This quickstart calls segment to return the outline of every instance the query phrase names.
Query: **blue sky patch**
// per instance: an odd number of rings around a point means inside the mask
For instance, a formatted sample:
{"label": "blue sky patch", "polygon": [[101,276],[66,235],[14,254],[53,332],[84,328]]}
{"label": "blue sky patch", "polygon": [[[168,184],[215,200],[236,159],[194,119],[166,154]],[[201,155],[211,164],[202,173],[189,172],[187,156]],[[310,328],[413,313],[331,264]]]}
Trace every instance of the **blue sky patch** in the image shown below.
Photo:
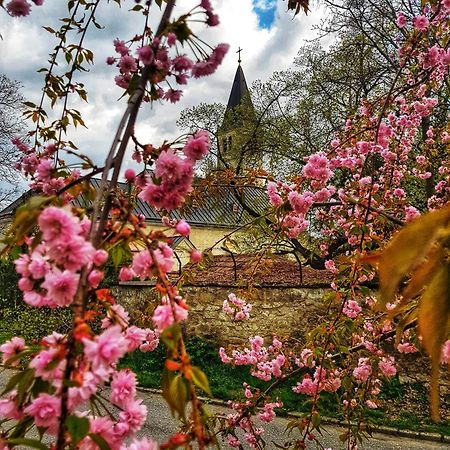
{"label": "blue sky patch", "polygon": [[253,8],[258,17],[259,27],[261,28],[270,29],[273,24],[275,20],[276,4],[276,0],[253,0]]}

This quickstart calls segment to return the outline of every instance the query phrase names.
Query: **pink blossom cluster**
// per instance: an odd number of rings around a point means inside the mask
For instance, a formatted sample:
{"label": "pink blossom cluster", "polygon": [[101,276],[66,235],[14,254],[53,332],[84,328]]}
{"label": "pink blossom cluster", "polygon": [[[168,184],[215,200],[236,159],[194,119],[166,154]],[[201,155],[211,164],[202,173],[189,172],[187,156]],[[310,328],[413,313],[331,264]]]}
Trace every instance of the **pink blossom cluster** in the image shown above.
{"label": "pink blossom cluster", "polygon": [[372,366],[370,361],[368,357],[363,357],[358,359],[358,363],[357,367],[353,370],[353,375],[358,383],[363,383],[367,381],[372,372]]}
{"label": "pink blossom cluster", "polygon": [[386,356],[388,357],[382,357],[379,362],[378,366],[381,372],[384,376],[389,378],[393,376],[397,373],[397,370],[395,366],[395,361],[394,357],[390,356]]}
{"label": "pink blossom cluster", "polygon": [[[250,448],[253,449],[260,448],[258,445],[265,431],[262,426],[257,426],[253,417],[245,413],[245,409],[252,406],[250,400],[243,403],[230,401],[229,404],[232,409],[236,411],[235,413],[228,414],[227,419],[227,426],[226,440],[229,447],[234,448],[241,448],[244,443]],[[282,406],[282,402],[278,400],[274,402],[266,402],[258,417],[262,422],[269,423],[275,418],[275,413],[274,408],[280,407]],[[241,430],[244,434],[242,439],[238,438],[236,434],[236,428]]]}
{"label": "pink blossom cluster", "polygon": [[152,330],[148,328],[143,329],[133,325],[129,326],[129,315],[121,305],[115,303],[113,304],[105,303],[104,306],[106,309],[106,317],[103,318],[101,322],[101,328],[106,329],[113,326],[119,326],[120,328],[125,330],[124,336],[127,341],[127,352],[131,352],[139,348],[141,352],[153,351],[159,345],[159,334],[158,330]]}
{"label": "pink blossom cluster", "polygon": [[295,393],[313,396],[323,391],[328,392],[336,392],[341,386],[340,372],[338,369],[328,370],[321,366],[317,366],[312,377],[308,374],[305,375],[301,382],[299,382],[292,389]]}
{"label": "pink blossom cluster", "polygon": [[[239,402],[231,402],[230,400],[229,405],[237,412],[227,415],[227,422],[228,426],[226,438],[228,446],[232,448],[240,448],[244,442],[251,448],[259,448],[257,445],[265,431],[262,426],[257,426],[253,417],[247,415],[244,412],[246,408],[252,407],[251,401]],[[272,402],[268,400],[264,402],[262,409],[258,412],[257,417],[262,423],[270,423],[275,419],[276,415],[275,408],[280,408],[284,405],[278,398]],[[244,434],[242,441],[236,435],[236,428],[242,430]]]}
{"label": "pink blossom cluster", "polygon": [[329,260],[325,261],[325,268],[331,272],[331,273],[336,274],[338,273],[338,269],[337,269],[333,260]]}
{"label": "pink blossom cluster", "polygon": [[122,281],[131,281],[135,276],[143,280],[154,277],[158,275],[158,269],[165,273],[171,272],[173,265],[173,251],[167,244],[160,242],[157,247],[151,254],[149,250],[144,250],[137,253],[133,256],[131,267],[122,267],[119,273],[119,279]]}
{"label": "pink blossom cluster", "polygon": [[397,345],[397,350],[401,353],[407,354],[408,353],[414,353],[418,351],[417,347],[413,344],[409,342],[402,342]]}
{"label": "pink blossom cluster", "polygon": [[[228,44],[220,44],[209,52],[205,49],[201,53],[206,55],[205,59],[200,59],[196,56],[193,60],[178,47],[184,48],[185,36],[179,37],[175,32],[169,32],[161,37],[155,37],[150,41],[137,48],[133,57],[131,47],[136,38],[127,43],[118,39],[114,40],[114,46],[117,57],[109,56],[106,61],[108,65],[116,65],[119,70],[119,74],[115,78],[116,85],[127,90],[134,75],[140,73],[140,65],[149,67],[150,73],[150,80],[152,87],[150,94],[147,98],[152,100],[163,99],[173,103],[178,102],[182,95],[182,90],[173,88],[171,84],[175,83],[180,86],[186,85],[191,77],[197,78],[213,74],[222,62],[229,48]],[[199,6],[205,14],[205,23],[209,26],[215,26],[219,23],[218,16],[214,13],[209,0],[202,0]],[[195,9],[186,15],[184,20],[189,20]],[[202,47],[202,41],[194,42],[197,48]],[[170,56],[171,47],[175,49],[175,56]],[[167,82],[168,87],[164,90],[162,83]],[[195,40],[195,36],[191,35],[188,39]],[[178,40],[180,45],[176,45]]]}
{"label": "pink blossom cluster", "polygon": [[280,408],[284,405],[283,404],[279,399],[278,401],[272,402],[268,402],[264,404],[263,410],[258,413],[258,417],[262,422],[269,423],[273,421],[276,415],[274,408]]}
{"label": "pink blossom cluster", "polygon": [[87,234],[90,228],[90,221],[86,218],[80,219],[72,214],[69,207],[61,208],[51,206],[43,210],[38,219],[38,223],[42,236],[41,242],[35,246],[30,246],[31,250],[30,254],[23,254],[15,261],[16,271],[20,274],[19,287],[24,292],[24,301],[33,306],[46,306],[53,307],[70,305],[76,293],[82,268],[87,268],[89,272],[88,281],[93,288],[97,287],[103,276],[103,272],[97,268],[105,263],[107,259],[107,252],[103,250],[96,250],[87,239]]}
{"label": "pink blossom cluster", "polygon": [[239,321],[248,320],[250,317],[250,312],[252,308],[252,305],[237,297],[233,292],[228,295],[228,300],[224,300],[222,309],[224,313],[233,318],[234,320]]}
{"label": "pink blossom cluster", "polygon": [[267,189],[269,200],[273,206],[278,207],[285,203],[285,197],[292,210],[283,216],[281,223],[282,227],[284,228],[287,236],[291,238],[296,238],[300,234],[307,230],[309,226],[309,221],[306,217],[314,203],[318,202],[320,203],[327,202],[335,192],[335,188],[331,186],[322,187],[315,192],[307,190],[303,192],[298,192],[295,186],[280,182],[269,182]]}
{"label": "pink blossom cluster", "polygon": [[[136,377],[129,369],[117,370],[116,363],[127,352],[144,345],[152,331],[132,327],[123,329],[120,325],[111,325],[98,336],[82,339],[83,352],[79,357],[76,371],[72,375],[74,382],[68,391],[68,401],[69,413],[77,415],[77,408],[88,402],[91,398],[105,382],[111,381],[110,401],[121,409],[116,420],[88,416],[91,433],[97,433],[114,449],[119,450],[126,439],[133,436],[142,426],[145,421],[147,410],[140,400],[136,399]],[[32,417],[36,425],[44,428],[46,433],[55,435],[58,429],[61,404],[60,396],[63,385],[64,371],[66,363],[67,337],[56,332],[42,340],[42,348],[32,357],[29,367],[35,371],[35,376],[47,382],[52,386],[53,393],[40,392],[19,407],[16,401],[17,392],[12,391],[0,400],[0,417],[15,420],[26,416]],[[6,362],[13,355],[27,348],[14,337],[10,342],[5,343],[0,349],[3,353],[3,358]],[[80,445],[80,448],[92,448],[93,443],[88,436]]]}
{"label": "pink blossom cluster", "polygon": [[209,135],[204,131],[198,131],[192,136],[188,138],[186,144],[182,150],[184,154],[185,158],[180,157],[175,150],[169,149],[161,152],[155,162],[155,166],[153,179],[145,183],[139,196],[143,200],[147,202],[158,209],[172,210],[181,206],[184,201],[185,197],[192,189],[192,185],[194,173],[194,167],[197,161],[203,158],[208,153],[210,146]]}
{"label": "pink blossom cluster", "polygon": [[[377,379],[370,378],[368,382],[363,385],[365,386],[360,386],[361,390],[365,391],[364,398],[367,398],[364,403],[367,408],[372,409],[377,409],[378,407],[376,396],[381,392],[381,380]],[[357,388],[354,393],[354,398],[348,398],[352,396],[352,394],[348,392],[344,394],[344,398],[342,403],[348,415],[349,411],[361,405],[361,401],[358,398],[359,393]],[[366,397],[369,396],[369,398]]]}
{"label": "pink blossom cluster", "polygon": [[[139,349],[144,352],[154,350],[158,344],[159,331],[130,326],[128,313],[110,297],[97,297],[106,310],[106,316],[102,321],[102,332],[95,336],[86,324],[74,329],[74,339],[78,341],[79,351],[71,356],[77,360],[71,373],[71,385],[68,390],[68,414],[80,415],[77,408],[89,402],[103,384],[111,382],[110,401],[121,409],[116,419],[88,416],[91,433],[97,433],[107,442],[111,449],[126,449],[124,441],[132,438],[145,422],[147,409],[136,397],[136,376],[129,370],[117,370],[117,363],[126,353]],[[72,304],[77,291],[82,269],[87,271],[87,283],[94,291],[103,277],[103,271],[99,268],[106,263],[108,255],[105,250],[97,250],[86,240],[91,222],[85,218],[81,219],[74,215],[69,207],[57,207],[51,206],[44,209],[38,217],[40,240],[35,246],[32,239],[28,241],[30,252],[19,257],[15,262],[17,272],[21,275],[19,286],[24,293],[24,301],[33,306],[66,306]],[[63,389],[69,343],[67,336],[54,333],[42,339],[40,350],[30,351],[22,338],[15,337],[0,346],[3,362],[11,366],[17,365],[19,361],[31,354],[29,369],[33,371],[35,377],[45,382],[50,386],[47,392],[38,391],[27,396],[25,401],[18,402],[18,393],[13,389],[0,399],[0,417],[9,420],[17,420],[27,416],[32,418],[36,426],[41,427],[50,435],[58,433],[61,410],[61,395]],[[96,444],[89,436],[79,443],[79,448],[94,448]],[[133,441],[128,448],[135,449],[142,445],[152,444],[150,448],[157,446],[151,441]]]}
{"label": "pink blossom cluster", "polygon": [[411,341],[411,337],[413,333],[411,333],[412,329],[408,329],[402,334],[401,341],[396,346],[397,349],[399,353],[403,353],[405,354],[418,352],[418,350],[416,346]]}
{"label": "pink blossom cluster", "polygon": [[274,206],[281,206],[284,202],[284,201],[278,190],[278,188],[282,186],[282,183],[279,183],[280,186],[277,185],[279,184],[272,181],[268,183],[267,188],[267,192],[269,199],[270,203]]}
{"label": "pink blossom cluster", "polygon": [[441,362],[444,364],[449,364],[450,366],[450,340],[447,340],[444,344],[442,349]]}
{"label": "pink blossom cluster", "polygon": [[[151,330],[146,330],[135,327],[125,327],[111,323],[99,336],[82,338],[83,352],[79,357],[76,370],[72,375],[75,384],[68,389],[68,402],[69,414],[78,415],[77,408],[87,403],[103,384],[110,381],[111,385],[110,402],[120,408],[117,419],[88,416],[91,433],[97,433],[107,442],[111,449],[123,449],[125,439],[132,437],[142,426],[146,419],[147,409],[141,400],[136,399],[136,376],[129,369],[117,370],[116,363],[126,353],[140,347],[144,350],[149,350],[148,346],[155,348],[156,334]],[[0,416],[5,419],[17,420],[25,416],[32,417],[36,425],[44,428],[46,433],[55,435],[58,431],[61,408],[61,394],[66,363],[67,337],[56,332],[42,340],[42,348],[32,357],[29,367],[35,371],[35,376],[49,383],[52,388],[52,393],[40,392],[18,407],[16,391],[12,391],[0,400]],[[27,349],[22,339],[14,338],[0,347],[5,361],[22,351]],[[94,448],[94,442],[87,436],[80,444],[80,448]],[[134,441],[130,448],[139,448],[139,441]]]}
{"label": "pink blossom cluster", "polygon": [[187,306],[182,297],[176,294],[173,304],[168,297],[163,297],[159,306],[157,306],[153,313],[152,319],[155,326],[157,330],[162,331],[168,327],[176,323],[179,323],[186,320],[188,316],[188,311]]}
{"label": "pink blossom cluster", "polygon": [[320,151],[306,158],[306,164],[304,167],[302,172],[305,177],[312,180],[311,185],[315,188],[321,188],[325,186],[328,181],[332,178],[333,172],[330,167],[330,162],[328,157],[324,152]]}
{"label": "pink blossom cluster", "polygon": [[230,358],[222,346],[219,350],[219,355],[223,363],[227,364],[242,365],[247,365],[252,366],[251,371],[251,375],[265,381],[269,381],[273,377],[278,378],[282,376],[282,369],[286,362],[286,356],[281,352],[282,345],[281,341],[274,337],[271,345],[265,348],[263,338],[259,336],[249,337],[250,346],[242,351],[236,350],[232,350],[232,355]]}
{"label": "pink blossom cluster", "polygon": [[[415,31],[406,35],[415,38],[413,46],[408,39],[398,48],[404,73],[399,82],[412,86],[405,94],[394,97],[394,101],[387,106],[379,106],[376,98],[371,106],[366,99],[362,102],[359,114],[346,122],[344,131],[333,138],[328,152],[320,151],[308,157],[298,182],[294,185],[272,181],[268,185],[268,194],[271,204],[276,207],[289,204],[291,210],[280,220],[288,237],[294,238],[309,228],[310,215],[315,211],[314,224],[321,227],[320,234],[331,242],[336,237],[345,236],[351,247],[360,246],[362,231],[354,227],[355,222],[365,222],[364,236],[376,235],[378,230],[377,214],[371,211],[368,215],[364,204],[370,196],[371,207],[381,211],[394,211],[399,220],[410,221],[420,213],[410,204],[404,184],[409,177],[425,179],[434,178],[434,192],[428,202],[428,208],[442,207],[448,200],[450,193],[450,178],[449,161],[445,158],[437,171],[432,174],[434,147],[450,139],[447,129],[440,130],[430,125],[424,138],[424,145],[430,151],[422,151],[416,159],[417,138],[421,135],[423,119],[431,117],[438,104],[438,97],[435,93],[448,75],[450,60],[450,52],[446,45],[445,34],[439,31],[449,27],[448,5],[442,1],[410,19],[403,13],[398,16],[397,25],[401,27],[415,27]],[[367,162],[378,158],[382,163],[379,169],[371,176],[364,176],[363,172]],[[331,184],[335,174],[343,174],[346,179],[345,186],[339,189]],[[420,84],[415,82],[424,70],[431,81]],[[325,205],[332,201],[342,204],[330,207]],[[429,45],[428,35],[432,37],[433,44]]]}
{"label": "pink blossom cluster", "polygon": [[440,178],[436,184],[435,189],[435,194],[431,196],[428,200],[428,207],[431,209],[435,209],[446,205],[450,196],[450,158],[445,160],[444,160],[438,170],[438,175]]}
{"label": "pink blossom cluster", "polygon": [[[26,0],[10,0],[6,5],[6,9],[11,16],[16,17],[20,17],[29,15],[31,8],[31,4]],[[44,3],[44,0],[31,0],[35,5],[40,6]]]}
{"label": "pink blossom cluster", "polygon": [[[36,153],[35,148],[31,148],[19,138],[13,138],[11,142],[23,155],[20,159],[15,168],[31,178],[30,188],[36,191],[40,191],[46,195],[54,195],[67,184],[80,177],[80,171],[75,170],[63,177],[61,173],[55,170],[54,161],[54,157],[57,147],[53,144],[48,144],[41,153]],[[65,202],[69,201],[71,198],[66,192],[62,197]]]}
{"label": "pink blossom cluster", "polygon": [[0,346],[0,351],[2,354],[2,364],[8,364],[8,361],[11,360],[10,366],[16,366],[19,364],[19,360],[12,361],[11,358],[13,358],[20,354],[20,353],[25,347],[25,342],[23,338],[19,337],[13,337],[11,340],[6,342]]}
{"label": "pink blossom cluster", "polygon": [[352,299],[350,299],[346,301],[342,310],[343,314],[344,314],[348,317],[352,318],[356,318],[358,315],[362,310],[357,301]]}

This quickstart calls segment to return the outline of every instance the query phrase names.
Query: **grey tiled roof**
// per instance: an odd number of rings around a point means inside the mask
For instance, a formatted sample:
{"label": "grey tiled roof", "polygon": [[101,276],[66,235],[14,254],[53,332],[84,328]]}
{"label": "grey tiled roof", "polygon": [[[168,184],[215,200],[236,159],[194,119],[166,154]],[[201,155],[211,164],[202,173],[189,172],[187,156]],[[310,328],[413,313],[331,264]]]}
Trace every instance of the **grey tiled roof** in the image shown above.
{"label": "grey tiled roof", "polygon": [[[201,199],[196,205],[185,206],[179,210],[172,211],[168,217],[175,219],[184,219],[189,222],[191,226],[200,226],[232,228],[248,223],[253,219],[251,215],[243,209],[241,202],[247,205],[260,214],[267,210],[268,200],[265,190],[258,187],[250,186],[241,187],[227,186],[215,187],[213,192],[202,192]],[[137,205],[134,210],[134,214],[143,214],[147,222],[160,222],[164,214],[158,211],[142,200],[138,199]]]}
{"label": "grey tiled roof", "polygon": [[24,203],[33,195],[33,191],[29,190],[24,193],[1,211],[0,212],[0,221],[2,218],[6,218],[11,216],[15,213],[16,209]]}
{"label": "grey tiled roof", "polygon": [[[194,205],[187,205],[179,210],[172,211],[168,216],[173,219],[184,219],[189,222],[191,226],[229,228],[234,228],[250,222],[253,218],[242,206],[242,202],[250,207],[259,214],[263,214],[269,204],[265,189],[254,186],[220,186],[209,192],[203,192],[200,201]],[[133,212],[138,215],[143,214],[146,222],[160,223],[164,214],[139,198]],[[0,219],[11,217],[17,208],[27,200],[32,194],[31,190],[24,194],[0,212]],[[73,202],[78,207],[90,206],[91,201],[82,195]],[[91,182],[94,188],[98,190],[100,179],[93,178]],[[124,190],[128,187],[125,183],[119,183],[119,187]]]}

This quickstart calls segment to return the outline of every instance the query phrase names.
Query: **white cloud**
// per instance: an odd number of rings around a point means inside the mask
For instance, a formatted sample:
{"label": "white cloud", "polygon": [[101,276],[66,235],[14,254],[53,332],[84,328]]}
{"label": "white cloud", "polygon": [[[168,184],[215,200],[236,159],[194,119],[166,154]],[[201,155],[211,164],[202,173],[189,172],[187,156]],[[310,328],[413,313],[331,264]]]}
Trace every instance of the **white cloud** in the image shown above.
{"label": "white cloud", "polygon": [[[158,144],[164,140],[174,138],[180,133],[175,124],[182,109],[204,102],[227,102],[237,63],[236,49],[240,46],[244,49],[242,53],[242,65],[249,84],[256,79],[267,80],[274,71],[288,69],[304,39],[312,37],[311,26],[319,21],[323,13],[318,7],[307,16],[300,14],[294,19],[291,12],[287,12],[285,2],[278,0],[275,20],[270,30],[259,28],[253,0],[222,0],[213,2],[221,21],[218,27],[205,30],[202,26],[195,24],[196,32],[205,40],[215,45],[220,42],[230,43],[230,51],[219,70],[212,76],[192,81],[185,90],[181,101],[175,105],[170,104],[146,106],[142,109],[136,131],[142,141]],[[80,109],[89,128],[72,131],[69,137],[74,141],[97,162],[101,162],[111,142],[116,126],[125,107],[125,99],[117,101],[122,91],[113,84],[115,69],[104,64],[106,56],[114,54],[112,40],[117,37],[127,39],[139,32],[136,23],[138,15],[131,16],[125,7],[119,9],[112,1],[107,5],[104,1],[99,11],[99,21],[106,26],[105,30],[92,30],[85,44],[95,52],[96,62],[89,73],[80,77],[89,92],[89,101],[88,105],[71,98],[68,106]],[[55,40],[39,26],[48,25],[58,28],[58,18],[64,16],[63,2],[49,2],[40,7],[33,8],[32,16],[25,19],[12,19],[0,13],[0,27],[3,39],[0,43],[0,73],[4,73],[10,77],[22,81],[25,95],[33,101],[38,101],[43,77],[35,71],[45,65]],[[198,2],[182,0],[176,11],[185,11]],[[274,0],[257,0],[258,7],[269,7]]]}
{"label": "white cloud", "polygon": [[253,0],[253,3],[254,7],[263,10],[269,10],[275,7],[277,2],[277,0]]}

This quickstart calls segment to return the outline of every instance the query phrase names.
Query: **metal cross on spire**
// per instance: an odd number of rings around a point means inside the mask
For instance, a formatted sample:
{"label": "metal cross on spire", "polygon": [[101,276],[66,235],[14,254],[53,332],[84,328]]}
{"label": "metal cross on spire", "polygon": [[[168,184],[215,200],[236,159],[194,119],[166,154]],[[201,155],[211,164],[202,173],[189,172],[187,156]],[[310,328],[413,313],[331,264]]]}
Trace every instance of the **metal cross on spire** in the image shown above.
{"label": "metal cross on spire", "polygon": [[235,52],[239,54],[238,59],[238,64],[242,63],[241,62],[241,53],[243,49],[239,48],[241,47],[239,46],[238,50],[239,51]]}

